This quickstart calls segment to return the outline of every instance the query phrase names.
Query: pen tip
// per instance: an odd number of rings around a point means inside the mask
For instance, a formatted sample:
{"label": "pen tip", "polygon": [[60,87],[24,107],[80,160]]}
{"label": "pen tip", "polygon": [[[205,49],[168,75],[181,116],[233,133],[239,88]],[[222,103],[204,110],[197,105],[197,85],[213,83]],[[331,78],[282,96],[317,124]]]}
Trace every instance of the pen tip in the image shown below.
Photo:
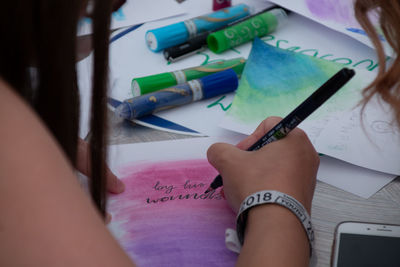
{"label": "pen tip", "polygon": [[213,190],[210,186],[204,193],[205,194],[206,194]]}

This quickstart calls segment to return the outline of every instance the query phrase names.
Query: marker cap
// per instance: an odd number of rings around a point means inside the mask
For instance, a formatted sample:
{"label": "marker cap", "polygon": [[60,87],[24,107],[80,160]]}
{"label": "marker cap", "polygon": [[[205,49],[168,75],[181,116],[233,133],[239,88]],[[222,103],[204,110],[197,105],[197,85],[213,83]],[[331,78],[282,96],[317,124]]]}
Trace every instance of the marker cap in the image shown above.
{"label": "marker cap", "polygon": [[145,37],[146,43],[150,50],[156,52],[160,51],[165,48],[174,46],[178,44],[183,43],[189,38],[189,34],[185,25],[184,22],[180,22],[173,24],[169,25],[159,28],[147,31]]}
{"label": "marker cap", "polygon": [[162,73],[154,75],[143,77],[136,78],[132,80],[132,84],[131,85],[133,96],[137,96],[145,94],[169,87],[177,84],[176,78],[175,78],[173,74],[168,72],[169,73]]}
{"label": "marker cap", "polygon": [[203,98],[205,99],[231,92],[237,89],[238,85],[238,78],[236,73],[232,69],[228,69],[223,71],[200,78],[200,80],[203,86]]}
{"label": "marker cap", "polygon": [[233,1],[230,0],[213,0],[213,9],[214,11],[231,6],[231,2]]}
{"label": "marker cap", "polygon": [[288,11],[290,14],[290,11],[285,10],[281,8],[275,8],[269,11],[269,12],[274,15],[277,21],[277,26],[276,24],[275,28],[279,26],[280,27],[287,23]]}
{"label": "marker cap", "polygon": [[[208,36],[207,40],[207,44],[210,50],[216,53],[221,53],[231,48],[252,40],[256,37],[262,37],[275,30],[279,23],[283,21],[286,17],[284,17],[285,11],[282,9],[277,8],[266,12],[237,24],[232,26],[213,33]],[[243,32],[246,32],[246,35],[243,35]]]}

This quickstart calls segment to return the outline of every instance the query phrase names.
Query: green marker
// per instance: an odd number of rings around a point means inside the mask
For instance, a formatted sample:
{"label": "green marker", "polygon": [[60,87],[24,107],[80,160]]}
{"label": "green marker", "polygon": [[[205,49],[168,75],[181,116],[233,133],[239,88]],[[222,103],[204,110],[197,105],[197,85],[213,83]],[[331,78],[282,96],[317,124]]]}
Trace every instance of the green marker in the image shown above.
{"label": "green marker", "polygon": [[238,58],[227,60],[223,60],[201,66],[194,67],[177,71],[164,73],[143,77],[133,79],[131,85],[132,92],[134,97],[137,96],[149,93],[180,84],[191,80],[196,79],[218,72],[231,68],[235,71],[239,78],[244,67],[246,61],[243,57]]}
{"label": "green marker", "polygon": [[284,10],[280,8],[276,8],[251,18],[235,25],[210,34],[207,38],[207,44],[209,49],[213,52],[218,54],[223,52],[229,49],[252,40],[256,37],[261,37],[266,35],[272,32],[287,19],[287,14]]}

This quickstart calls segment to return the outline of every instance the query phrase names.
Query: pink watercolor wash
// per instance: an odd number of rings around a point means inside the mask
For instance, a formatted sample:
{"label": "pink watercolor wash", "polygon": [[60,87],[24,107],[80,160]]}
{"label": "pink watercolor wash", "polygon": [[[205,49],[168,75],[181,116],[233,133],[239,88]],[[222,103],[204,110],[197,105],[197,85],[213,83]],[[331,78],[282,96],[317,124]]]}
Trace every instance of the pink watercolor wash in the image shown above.
{"label": "pink watercolor wash", "polygon": [[235,215],[218,192],[204,193],[210,183],[217,173],[205,159],[191,160],[129,164],[119,169],[126,187],[126,191],[119,195],[111,196],[109,200],[109,210],[113,216],[110,228],[124,249],[139,266],[234,266],[237,255],[225,248],[225,228],[235,228]]}
{"label": "pink watercolor wash", "polygon": [[311,13],[318,18],[321,19],[334,22],[343,25],[350,27],[351,26],[355,26],[359,27],[354,15],[353,0],[306,0],[306,4]]}

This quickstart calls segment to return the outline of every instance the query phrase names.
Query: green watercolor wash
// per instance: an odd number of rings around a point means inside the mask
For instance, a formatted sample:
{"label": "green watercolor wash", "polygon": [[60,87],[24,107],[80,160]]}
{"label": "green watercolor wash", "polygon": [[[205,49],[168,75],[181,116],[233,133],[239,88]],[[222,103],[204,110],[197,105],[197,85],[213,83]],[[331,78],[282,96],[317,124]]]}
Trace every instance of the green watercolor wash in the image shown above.
{"label": "green watercolor wash", "polygon": [[[257,43],[255,41],[244,70],[239,86],[237,90],[231,107],[227,115],[240,123],[250,125],[256,122],[260,122],[268,116],[277,116],[284,117],[288,114],[344,66],[341,64],[332,62],[310,56],[284,50],[271,46],[265,43]],[[365,82],[363,82],[359,79],[354,79],[344,87],[333,97],[324,104],[324,108],[313,114],[313,119],[317,119],[330,113],[341,109],[348,108],[356,102],[354,98],[360,96],[359,90],[365,86]]]}

